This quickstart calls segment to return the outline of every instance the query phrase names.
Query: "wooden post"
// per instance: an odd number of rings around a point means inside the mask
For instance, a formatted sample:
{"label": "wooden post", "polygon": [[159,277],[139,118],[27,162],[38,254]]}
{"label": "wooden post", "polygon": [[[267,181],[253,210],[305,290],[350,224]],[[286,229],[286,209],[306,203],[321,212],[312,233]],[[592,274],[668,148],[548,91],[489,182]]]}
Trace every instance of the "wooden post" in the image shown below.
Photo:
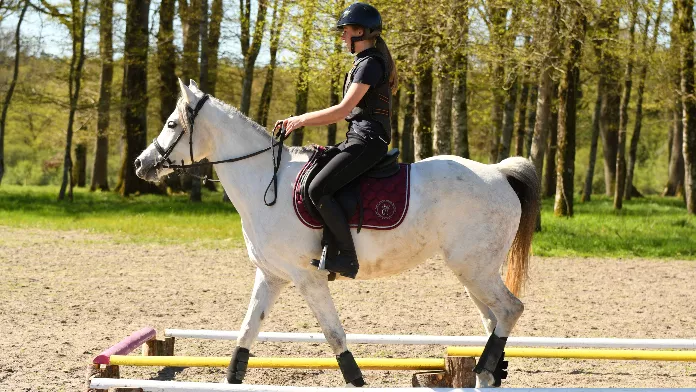
{"label": "wooden post", "polygon": [[87,392],[108,392],[108,390],[100,389],[94,389],[90,388],[90,380],[93,378],[120,378],[119,366],[115,365],[107,365],[92,364],[88,367],[87,384]]}
{"label": "wooden post", "polygon": [[415,373],[412,378],[412,387],[442,388],[474,388],[476,384],[476,374],[472,371],[476,364],[475,358],[471,357],[467,357],[445,356],[445,370],[436,372],[425,372]]}
{"label": "wooden post", "polygon": [[164,341],[153,339],[145,342],[142,346],[142,356],[162,356],[164,351]]}
{"label": "wooden post", "polygon": [[166,337],[164,341],[164,350],[163,355],[168,356],[174,356],[174,352],[175,338],[173,337]]}
{"label": "wooden post", "polygon": [[423,372],[415,373],[412,378],[412,386],[415,387],[440,388],[447,388],[451,387],[452,383],[451,377],[444,371],[439,371],[435,372]]}
{"label": "wooden post", "polygon": [[473,370],[476,365],[476,360],[472,357],[467,357],[445,356],[445,372],[449,378],[450,376],[452,383],[450,387],[457,388],[474,388],[476,385],[476,375]]}

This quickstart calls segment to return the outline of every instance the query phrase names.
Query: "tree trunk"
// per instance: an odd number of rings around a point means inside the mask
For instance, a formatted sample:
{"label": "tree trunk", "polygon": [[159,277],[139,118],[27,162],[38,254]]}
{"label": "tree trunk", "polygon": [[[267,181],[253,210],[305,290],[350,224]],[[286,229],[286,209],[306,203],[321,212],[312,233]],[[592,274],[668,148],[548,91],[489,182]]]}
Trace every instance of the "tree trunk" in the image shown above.
{"label": "tree trunk", "polygon": [[599,34],[604,34],[604,38],[597,47],[599,63],[600,78],[603,78],[603,92],[600,116],[600,134],[602,138],[605,176],[605,192],[607,196],[613,195],[616,175],[616,163],[617,157],[620,102],[621,98],[620,93],[621,89],[618,71],[620,64],[617,54],[617,50],[614,43],[618,42],[618,31],[619,9],[612,5],[606,5],[610,1],[604,0],[600,8],[601,17],[598,23]]}
{"label": "tree trunk", "polygon": [[468,118],[467,95],[467,71],[468,63],[466,54],[460,52],[455,63],[455,84],[453,98],[453,122],[455,130],[454,143],[455,155],[468,159],[470,156],[468,138]]}
{"label": "tree trunk", "polygon": [[88,0],[84,0],[82,10],[80,10],[80,0],[71,0],[72,12],[72,24],[71,28],[72,44],[72,54],[69,77],[69,95],[70,105],[67,130],[66,135],[66,145],[64,161],[63,179],[57,200],[64,200],[66,193],[66,189],[69,185],[68,196],[69,200],[73,202],[72,169],[72,164],[71,153],[73,133],[74,120],[78,102],[81,85],[81,79],[84,62],[84,47],[86,20],[88,5]]}
{"label": "tree trunk", "polygon": [[536,114],[538,95],[538,90],[539,86],[538,81],[538,77],[534,77],[530,79],[534,82],[530,82],[530,89],[527,101],[528,112],[527,113],[525,136],[525,149],[527,158],[531,158],[531,149],[536,121]]}
{"label": "tree trunk", "polygon": [[620,105],[620,117],[618,137],[618,143],[616,165],[616,174],[614,198],[614,209],[621,209],[622,207],[626,176],[626,162],[625,158],[628,118],[628,107],[630,99],[632,84],[633,58],[635,54],[635,27],[637,16],[637,0],[632,0],[629,34],[629,51],[624,76],[624,85]]}
{"label": "tree trunk", "polygon": [[678,196],[683,195],[684,178],[685,174],[684,163],[684,158],[682,149],[683,141],[683,131],[682,108],[680,99],[675,105],[673,112],[673,119],[671,147],[672,152],[669,163],[668,182],[661,196]]}
{"label": "tree trunk", "polygon": [[223,16],[223,0],[212,0],[210,16],[208,42],[209,47],[208,66],[208,88],[207,92],[211,95],[215,95],[216,93],[217,78],[218,74],[218,60],[221,29],[221,24]]}
{"label": "tree trunk", "polygon": [[685,176],[684,185],[686,204],[688,213],[692,215],[696,214],[696,97],[694,97],[694,29],[693,14],[694,0],[679,0],[680,26],[680,37],[688,37],[681,40],[681,88],[683,111],[683,152],[685,167]]}
{"label": "tree trunk", "polygon": [[183,37],[182,72],[181,78],[183,82],[188,85],[190,79],[196,78],[200,77],[199,58],[200,54],[199,49],[200,40],[201,6],[200,2],[206,0],[179,0],[179,10],[182,27]]}
{"label": "tree trunk", "polygon": [[603,80],[600,76],[597,89],[597,96],[594,110],[592,128],[591,142],[588,167],[586,174],[581,202],[589,202],[591,199],[594,172],[595,168],[598,145],[598,141],[600,132],[600,126],[601,106],[603,94]]}
{"label": "tree trunk", "polygon": [[[296,96],[295,115],[300,115],[306,113],[307,109],[309,86],[309,61],[311,53],[311,47],[312,37],[314,30],[313,24],[316,16],[315,13],[316,4],[311,1],[305,8],[302,20],[302,37],[299,60],[299,68],[296,83]],[[303,127],[293,131],[292,136],[292,144],[295,146],[301,146],[303,143]]]}
{"label": "tree trunk", "polygon": [[[199,81],[199,86],[202,91],[208,91],[208,64],[209,54],[208,31],[208,0],[200,0],[200,30],[200,58]],[[188,199],[192,202],[202,202],[202,181],[198,175],[201,174],[212,178],[212,165],[206,167],[202,167],[197,170],[196,176],[191,176],[191,188]],[[215,189],[213,182],[206,182],[211,186]]]}
{"label": "tree trunk", "polygon": [[504,50],[507,30],[507,18],[508,8],[493,5],[487,10],[490,18],[489,29],[489,34],[494,53],[495,59],[491,66],[492,79],[491,86],[492,95],[490,141],[489,150],[489,163],[494,163],[498,162],[500,143],[503,132],[503,128],[506,96],[504,88],[505,84],[505,62],[506,58],[509,54]]}
{"label": "tree trunk", "polygon": [[559,216],[573,216],[574,179],[576,144],[576,109],[577,87],[579,83],[579,66],[581,58],[587,23],[586,16],[582,10],[575,9],[575,25],[571,34],[571,41],[565,57],[564,76],[561,83],[559,93],[558,134],[558,159],[556,168],[557,174],[556,193],[554,207],[554,215]]}
{"label": "tree trunk", "polygon": [[536,169],[539,180],[541,182],[544,158],[547,141],[550,119],[550,114],[554,84],[552,79],[553,65],[557,56],[558,44],[558,29],[561,10],[559,3],[555,2],[548,6],[548,26],[547,30],[548,36],[547,52],[542,63],[538,92],[538,98],[536,108],[536,119],[532,143],[530,151],[530,158]]}
{"label": "tree trunk", "polygon": [[[683,152],[683,123],[682,119],[683,111],[681,93],[674,94],[673,117],[673,123],[670,138],[668,182],[663,192],[662,196],[672,196],[683,195],[683,189],[685,174]],[[672,20],[670,26],[670,35],[671,39],[670,48],[670,55],[674,58],[679,58],[680,53],[679,15],[675,5],[674,7]],[[681,91],[681,76],[680,65],[672,70],[672,84],[675,91]]]}
{"label": "tree trunk", "polygon": [[21,42],[20,37],[20,30],[27,9],[30,1],[25,1],[18,20],[14,38],[15,44],[15,54],[13,74],[11,82],[3,103],[2,113],[0,119],[0,184],[5,173],[4,156],[4,141],[5,131],[7,112],[9,108],[18,77]]}
{"label": "tree trunk", "polygon": [[391,143],[392,147],[399,148],[401,140],[399,129],[399,123],[400,101],[401,92],[399,88],[396,93],[392,95],[392,109],[390,121],[391,131]]}
{"label": "tree trunk", "polygon": [[502,136],[500,142],[500,147],[497,161],[499,162],[509,157],[510,153],[515,122],[515,110],[517,98],[517,92],[519,84],[516,75],[513,75],[514,79],[506,92],[506,98],[504,106]]}
{"label": "tree trunk", "polygon": [[86,186],[87,146],[83,143],[76,143],[74,151],[75,157],[75,164],[73,165],[72,182],[72,186],[83,187]]}
{"label": "tree trunk", "polygon": [[[542,189],[544,197],[554,197],[556,188],[556,168],[557,164],[556,159],[558,132],[559,116],[557,103],[552,103],[550,118],[547,152],[545,159],[544,174],[543,180],[544,184]],[[558,85],[554,83],[553,90],[553,99],[556,100],[558,96]]]}
{"label": "tree trunk", "polygon": [[147,147],[147,107],[148,103],[147,86],[147,74],[148,44],[149,0],[128,0],[126,6],[126,30],[123,60],[124,66],[124,71],[122,95],[122,113],[125,135],[119,179],[118,191],[123,197],[137,192],[144,193],[156,192],[157,188],[136,176],[133,163],[142,150]]}
{"label": "tree trunk", "polygon": [[[636,113],[634,129],[631,139],[629,154],[629,162],[627,170],[626,183],[624,197],[626,200],[630,200],[633,194],[633,178],[639,141],[642,125],[642,115],[643,97],[648,66],[647,58],[653,54],[656,46],[659,28],[655,28],[653,33],[652,40],[648,46],[648,33],[650,22],[650,13],[646,11],[646,22],[644,26],[642,46],[646,52],[646,58],[643,62],[639,77],[639,84],[637,92]],[[658,5],[657,14],[655,21],[655,26],[660,26],[662,11],[664,0],[660,0]]]}
{"label": "tree trunk", "polygon": [[[250,43],[251,5],[251,0],[240,0],[241,27],[242,31],[240,35],[244,68],[243,66],[242,92],[240,110],[243,114],[248,114],[250,109],[252,88],[255,64],[262,42],[265,26],[266,12],[268,0],[258,0],[256,18],[253,35]],[[303,39],[305,38],[303,33]]]}
{"label": "tree trunk", "polygon": [[[279,46],[279,42],[280,34],[285,16],[285,7],[284,0],[275,0],[273,7],[272,22],[270,32],[270,44],[269,49],[270,57],[270,61],[267,67],[266,76],[256,116],[256,121],[263,126],[267,126],[268,122],[268,117],[272,96],[274,72],[276,67],[277,59],[277,53]],[[332,80],[332,89],[335,89],[334,85]]]}
{"label": "tree trunk", "polygon": [[414,158],[417,161],[433,156],[432,114],[432,99],[433,77],[433,69],[431,64],[426,64],[418,73],[416,77],[415,94],[415,111],[414,134]]}
{"label": "tree trunk", "polygon": [[402,132],[401,157],[402,162],[407,163],[411,163],[415,161],[414,156],[414,130],[415,94],[415,86],[413,80],[409,79],[405,84],[404,94],[406,98],[406,102],[404,106],[404,115]]}
{"label": "tree trunk", "polygon": [[164,124],[175,108],[179,91],[176,75],[176,50],[174,44],[174,36],[173,25],[175,10],[175,0],[162,0],[160,7],[159,28],[157,37],[158,41],[158,67],[160,82],[159,90],[160,104],[160,123]]}
{"label": "tree trunk", "polygon": [[447,155],[451,154],[452,148],[452,119],[451,115],[452,111],[452,103],[453,89],[451,75],[451,71],[450,56],[444,47],[440,48],[438,69],[437,73],[438,81],[435,106],[435,121],[433,134],[435,147],[435,155]]}
{"label": "tree trunk", "polygon": [[[525,131],[527,111],[527,102],[530,90],[530,84],[527,78],[522,84],[522,88],[520,93],[519,102],[517,109],[516,124],[515,123],[516,128],[515,133],[516,137],[515,146],[515,156],[523,156],[524,152],[525,138]],[[527,76],[529,71],[527,70]]]}
{"label": "tree trunk", "polygon": [[[341,79],[341,72],[339,68],[339,61],[342,51],[342,47],[340,37],[336,36],[334,39],[333,55],[330,61],[329,67],[331,74],[329,97],[329,106],[336,106],[340,101],[339,91]],[[338,123],[332,123],[327,126],[327,146],[331,146],[336,144],[336,136],[338,127]],[[392,132],[396,131],[398,134],[398,115],[393,114],[394,101],[392,101],[392,112],[391,114]],[[340,0],[335,4],[335,9],[340,10],[344,9],[344,0]],[[397,121],[397,128],[394,128],[393,124],[396,117]],[[338,20],[341,15],[335,15]],[[398,111],[398,101],[396,104]],[[392,139],[392,143],[394,143],[394,139]]]}
{"label": "tree trunk", "polygon": [[113,75],[113,0],[101,0],[100,5],[100,45],[101,71],[98,107],[97,130],[94,157],[90,190],[94,191],[98,189],[102,191],[109,191],[108,178],[108,131],[110,120],[110,109]]}

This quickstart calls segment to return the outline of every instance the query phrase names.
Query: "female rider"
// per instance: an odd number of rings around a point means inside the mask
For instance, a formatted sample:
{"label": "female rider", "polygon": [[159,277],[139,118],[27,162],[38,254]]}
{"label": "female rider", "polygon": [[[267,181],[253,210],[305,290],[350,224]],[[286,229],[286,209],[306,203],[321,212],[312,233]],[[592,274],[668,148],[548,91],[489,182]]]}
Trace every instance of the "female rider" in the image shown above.
{"label": "female rider", "polygon": [[315,177],[309,187],[310,198],[323,218],[325,225],[333,234],[338,252],[335,256],[326,258],[326,270],[352,278],[357,274],[359,265],[347,218],[339,205],[333,198],[334,193],[376,164],[387,152],[391,137],[390,121],[392,92],[397,90],[397,75],[395,66],[385,42],[380,36],[382,28],[381,16],[373,6],[362,3],[354,3],[343,11],[336,25],[346,46],[355,57],[351,71],[347,74],[344,84],[344,98],[338,105],[278,121],[276,127],[282,123],[288,135],[297,128],[308,126],[320,126],[335,123],[344,117],[349,124],[346,140],[336,146],[341,150]]}

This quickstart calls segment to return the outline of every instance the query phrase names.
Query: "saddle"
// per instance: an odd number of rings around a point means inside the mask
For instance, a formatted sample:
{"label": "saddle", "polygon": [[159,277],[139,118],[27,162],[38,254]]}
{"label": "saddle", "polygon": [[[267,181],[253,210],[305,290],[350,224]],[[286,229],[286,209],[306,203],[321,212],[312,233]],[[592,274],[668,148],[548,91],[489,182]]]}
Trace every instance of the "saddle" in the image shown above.
{"label": "saddle", "polygon": [[[398,226],[405,215],[408,206],[410,165],[398,163],[399,149],[393,148],[381,160],[365,173],[339,190],[334,196],[348,218],[350,226],[357,227],[358,234],[363,227],[374,229],[389,229]],[[300,172],[296,180],[294,190],[294,206],[299,219],[309,227],[318,229],[323,227],[323,222],[321,216],[311,201],[308,190],[312,180],[330,160],[341,151],[335,147],[316,146],[315,152]]]}

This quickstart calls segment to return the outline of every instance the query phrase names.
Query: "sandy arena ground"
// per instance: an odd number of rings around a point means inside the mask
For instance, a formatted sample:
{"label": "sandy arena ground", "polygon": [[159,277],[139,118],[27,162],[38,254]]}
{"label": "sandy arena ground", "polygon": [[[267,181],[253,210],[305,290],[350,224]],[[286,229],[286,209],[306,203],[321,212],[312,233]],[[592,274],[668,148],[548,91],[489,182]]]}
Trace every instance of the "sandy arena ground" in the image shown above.
{"label": "sandy arena ground", "polygon": [[[255,272],[244,250],[199,249],[194,247],[125,245],[106,236],[86,233],[17,229],[0,226],[0,391],[84,391],[85,368],[96,354],[142,326],[151,325],[162,335],[164,328],[206,329],[237,329],[243,319]],[[696,264],[686,261],[534,258],[524,300],[526,309],[514,332],[519,336],[659,338],[696,338]],[[413,271],[383,280],[333,283],[331,287],[346,330],[353,333],[460,335],[483,335],[480,318],[462,286],[441,262],[433,258]],[[504,387],[696,387],[696,363],[514,359],[510,360],[510,375]],[[320,331],[318,325],[302,299],[292,286],[287,289],[267,320],[264,330],[296,332]],[[313,386],[341,386],[342,378],[338,371],[249,370],[247,383]],[[223,369],[121,369],[123,378],[168,379],[215,382],[223,378]],[[442,357],[442,347],[356,345],[351,348],[356,357]],[[282,344],[260,343],[251,350],[256,356],[290,356],[329,357],[332,353],[326,344]],[[176,342],[176,355],[229,356],[234,342],[181,339]],[[365,371],[369,386],[410,386],[411,372]]]}

